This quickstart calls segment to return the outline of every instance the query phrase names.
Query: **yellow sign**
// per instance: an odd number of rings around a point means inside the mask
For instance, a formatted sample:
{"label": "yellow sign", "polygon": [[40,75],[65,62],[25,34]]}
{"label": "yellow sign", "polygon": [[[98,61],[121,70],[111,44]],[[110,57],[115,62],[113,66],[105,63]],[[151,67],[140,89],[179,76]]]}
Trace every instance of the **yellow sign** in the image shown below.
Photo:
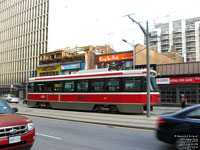
{"label": "yellow sign", "polygon": [[38,73],[51,72],[56,72],[61,70],[60,64],[59,66],[54,66],[44,67],[38,68]]}

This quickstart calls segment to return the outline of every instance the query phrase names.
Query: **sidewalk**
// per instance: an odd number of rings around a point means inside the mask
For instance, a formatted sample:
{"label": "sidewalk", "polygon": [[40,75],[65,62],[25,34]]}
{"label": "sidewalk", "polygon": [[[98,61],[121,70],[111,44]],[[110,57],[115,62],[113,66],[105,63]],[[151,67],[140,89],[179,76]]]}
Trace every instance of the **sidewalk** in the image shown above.
{"label": "sidewalk", "polygon": [[160,114],[170,112],[176,112],[174,111],[181,109],[177,107],[155,107],[154,111],[150,113],[150,118],[146,117],[146,114],[119,114],[99,113],[90,112],[76,111],[58,110],[52,109],[48,109],[32,108],[28,108],[26,104],[10,104],[11,107],[16,107],[19,109],[18,113],[27,116],[41,117],[53,119],[58,119],[62,120],[78,122],[87,123],[98,124],[102,125],[115,126],[122,127],[135,128],[144,129],[155,130],[157,125],[156,126],[156,121]]}

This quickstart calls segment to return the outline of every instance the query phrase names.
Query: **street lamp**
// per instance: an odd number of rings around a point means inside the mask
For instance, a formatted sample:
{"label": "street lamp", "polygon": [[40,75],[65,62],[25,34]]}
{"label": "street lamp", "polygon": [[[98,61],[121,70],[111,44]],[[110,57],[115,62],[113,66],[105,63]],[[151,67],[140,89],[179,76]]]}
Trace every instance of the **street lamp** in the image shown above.
{"label": "street lamp", "polygon": [[150,68],[149,53],[149,37],[148,24],[148,20],[146,23],[146,31],[144,28],[140,23],[136,21],[132,18],[130,17],[130,13],[129,15],[125,15],[128,16],[132,21],[132,22],[136,23],[140,28],[146,37],[146,50],[147,48],[146,52],[147,50],[146,54],[146,58],[147,64],[146,62],[147,72],[147,117],[150,117]]}
{"label": "street lamp", "polygon": [[121,40],[126,43],[127,43],[133,47],[133,71],[135,68],[136,63],[135,58],[136,58],[135,55],[136,54],[135,51],[134,42],[133,40],[133,44],[129,42],[124,39]]}

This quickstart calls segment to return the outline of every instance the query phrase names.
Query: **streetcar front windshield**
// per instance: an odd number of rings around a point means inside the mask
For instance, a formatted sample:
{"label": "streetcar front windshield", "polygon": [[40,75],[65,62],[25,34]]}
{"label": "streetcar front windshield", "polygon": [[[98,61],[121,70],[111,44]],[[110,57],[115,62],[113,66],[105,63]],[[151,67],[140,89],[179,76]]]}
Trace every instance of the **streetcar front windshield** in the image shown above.
{"label": "streetcar front windshield", "polygon": [[[158,88],[156,82],[156,78],[154,77],[150,77],[150,91],[153,92],[157,92],[158,90]],[[147,90],[146,77],[145,79],[144,77],[144,88],[146,92]]]}
{"label": "streetcar front windshield", "polygon": [[153,91],[158,91],[157,83],[156,82],[156,78],[155,77],[151,77],[150,80],[151,84],[150,85],[150,90]]}

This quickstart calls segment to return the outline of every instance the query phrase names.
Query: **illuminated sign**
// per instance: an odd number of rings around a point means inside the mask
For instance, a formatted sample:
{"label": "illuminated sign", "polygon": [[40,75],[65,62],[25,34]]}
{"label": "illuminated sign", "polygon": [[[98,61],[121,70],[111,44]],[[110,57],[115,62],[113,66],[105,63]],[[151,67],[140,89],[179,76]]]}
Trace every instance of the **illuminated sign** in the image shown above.
{"label": "illuminated sign", "polygon": [[124,53],[120,54],[116,54],[103,56],[99,56],[98,62],[99,61],[100,62],[104,62],[119,61],[124,60],[133,59],[133,53]]}
{"label": "illuminated sign", "polygon": [[76,69],[80,69],[80,63],[76,63],[74,64],[69,64],[63,65],[61,66],[61,70],[67,70]]}

